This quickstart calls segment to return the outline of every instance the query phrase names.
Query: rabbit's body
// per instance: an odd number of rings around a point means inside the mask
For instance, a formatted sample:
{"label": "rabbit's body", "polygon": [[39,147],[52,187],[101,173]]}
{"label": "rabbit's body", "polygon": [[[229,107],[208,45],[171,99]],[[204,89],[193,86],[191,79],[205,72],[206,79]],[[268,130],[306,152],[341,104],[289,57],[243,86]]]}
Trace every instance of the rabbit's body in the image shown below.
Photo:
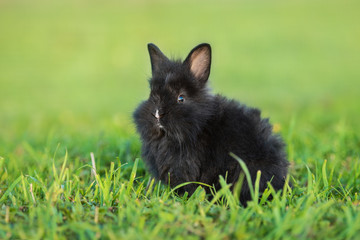
{"label": "rabbit's body", "polygon": [[[219,95],[213,95],[209,93],[206,84],[210,71],[211,53],[209,44],[202,44],[192,50],[187,59],[182,63],[168,60],[155,45],[149,45],[153,74],[150,84],[151,90],[149,100],[143,102],[134,113],[134,119],[142,140],[142,156],[152,174],[158,179],[174,187],[185,182],[202,182],[219,188],[219,175],[226,176],[227,183],[235,183],[238,179],[239,175],[242,170],[238,162],[229,155],[231,151],[245,162],[250,172],[253,181],[255,181],[257,171],[261,170],[260,190],[262,191],[266,188],[266,184],[269,180],[275,189],[279,189],[283,187],[288,165],[284,151],[284,145],[279,136],[272,134],[272,128],[267,119],[261,119],[259,109],[249,108],[235,101],[227,99]],[[245,204],[251,197],[245,180],[241,192],[240,201]],[[196,188],[197,184],[190,184],[181,188],[180,192],[188,191],[191,195]]]}

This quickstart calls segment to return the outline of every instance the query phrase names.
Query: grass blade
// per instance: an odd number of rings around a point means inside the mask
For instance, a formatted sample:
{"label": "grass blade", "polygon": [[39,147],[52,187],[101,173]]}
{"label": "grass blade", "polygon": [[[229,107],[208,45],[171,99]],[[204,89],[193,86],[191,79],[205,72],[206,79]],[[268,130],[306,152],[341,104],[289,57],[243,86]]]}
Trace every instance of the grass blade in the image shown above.
{"label": "grass blade", "polygon": [[126,193],[128,194],[126,195],[130,195],[131,189],[132,191],[134,181],[136,176],[137,166],[138,166],[139,158],[137,158],[134,163],[132,171],[130,177],[128,184]]}
{"label": "grass blade", "polygon": [[232,153],[230,153],[230,157],[231,156],[236,160],[238,161],[242,169],[245,174],[245,175],[249,188],[252,199],[255,199],[255,195],[252,181],[251,176],[247,167],[244,161],[234,154]]}
{"label": "grass blade", "polygon": [[6,199],[8,195],[12,192],[18,183],[22,180],[22,176],[20,176],[16,179],[15,179],[3,195],[0,199],[0,203],[3,203]]}

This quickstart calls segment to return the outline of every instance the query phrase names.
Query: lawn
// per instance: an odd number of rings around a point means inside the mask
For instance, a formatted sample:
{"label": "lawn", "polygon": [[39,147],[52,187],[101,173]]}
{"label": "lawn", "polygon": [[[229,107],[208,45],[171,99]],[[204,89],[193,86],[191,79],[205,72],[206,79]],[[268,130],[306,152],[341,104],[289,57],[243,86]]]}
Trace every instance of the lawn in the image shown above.
{"label": "lawn", "polygon": [[[356,239],[360,234],[360,125],[360,57],[359,2],[354,0],[344,1],[264,1],[212,1],[142,1],[46,1],[2,0],[0,4],[0,239],[321,239]],[[276,194],[270,187],[260,201],[250,201],[247,208],[242,207],[225,182],[212,201],[207,200],[204,190],[200,188],[190,197],[177,195],[167,186],[152,180],[140,156],[140,142],[131,119],[132,112],[140,101],[148,97],[148,79],[150,75],[150,64],[146,46],[149,41],[157,44],[166,55],[183,59],[195,45],[205,41],[212,45],[213,57],[210,80],[213,91],[262,109],[262,117],[268,117],[287,144],[288,157],[291,164],[289,178],[294,186]],[[273,201],[267,201],[267,195],[272,195]],[[91,170],[94,162],[97,171]]]}

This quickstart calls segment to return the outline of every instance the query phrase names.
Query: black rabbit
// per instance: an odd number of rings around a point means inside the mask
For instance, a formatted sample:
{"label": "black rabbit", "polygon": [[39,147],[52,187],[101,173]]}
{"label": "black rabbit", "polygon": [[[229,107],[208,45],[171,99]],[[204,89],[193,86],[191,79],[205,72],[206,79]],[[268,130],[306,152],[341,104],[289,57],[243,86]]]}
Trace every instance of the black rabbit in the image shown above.
{"label": "black rabbit", "polygon": [[[261,119],[259,109],[251,108],[233,100],[229,100],[222,96],[211,94],[207,86],[211,62],[211,48],[209,44],[200,44],[194,48],[183,62],[170,60],[153,44],[148,44],[152,70],[152,77],[149,82],[151,91],[149,99],[141,103],[133,115],[137,129],[142,141],[142,156],[151,173],[159,180],[174,187],[182,183],[195,181],[205,183],[220,189],[219,175],[226,177],[228,183],[236,183],[242,170],[239,164],[229,153],[231,152],[238,156],[246,163],[254,183],[257,171],[261,169],[260,192],[267,188],[267,182],[271,181],[272,186],[277,190],[283,187],[287,173],[288,163],[284,149],[284,143],[278,135],[272,134],[272,127],[267,119]],[[244,204],[251,199],[248,184],[244,181],[240,195],[240,201]],[[197,187],[197,184],[190,184],[180,188],[179,192],[192,194]]]}

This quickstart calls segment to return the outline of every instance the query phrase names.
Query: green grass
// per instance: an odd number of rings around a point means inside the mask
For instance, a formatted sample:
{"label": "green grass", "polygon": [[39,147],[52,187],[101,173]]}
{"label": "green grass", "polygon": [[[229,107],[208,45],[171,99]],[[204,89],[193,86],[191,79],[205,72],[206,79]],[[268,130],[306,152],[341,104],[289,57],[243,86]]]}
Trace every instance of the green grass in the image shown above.
{"label": "green grass", "polygon": [[[357,239],[360,233],[359,195],[360,177],[360,108],[359,104],[360,86],[360,52],[358,23],[360,19],[358,1],[197,1],[126,1],[101,3],[97,1],[61,1],[57,2],[10,0],[0,2],[0,239],[184,239]],[[270,187],[260,198],[260,202],[252,201],[246,209],[242,207],[222,178],[223,189],[217,192],[212,202],[207,200],[204,190],[200,188],[190,198],[178,196],[165,185],[152,181],[140,157],[140,142],[131,122],[131,114],[136,105],[148,95],[147,82],[150,72],[150,65],[146,47],[147,42],[155,42],[168,56],[183,57],[199,42],[209,42],[213,48],[213,62],[210,80],[214,91],[263,109],[263,117],[269,117],[287,143],[287,150],[291,166],[289,178],[294,188],[275,193]],[[95,154],[96,174],[92,174],[91,152]],[[255,183],[253,197],[260,196]],[[271,194],[274,201],[266,201]]]}

